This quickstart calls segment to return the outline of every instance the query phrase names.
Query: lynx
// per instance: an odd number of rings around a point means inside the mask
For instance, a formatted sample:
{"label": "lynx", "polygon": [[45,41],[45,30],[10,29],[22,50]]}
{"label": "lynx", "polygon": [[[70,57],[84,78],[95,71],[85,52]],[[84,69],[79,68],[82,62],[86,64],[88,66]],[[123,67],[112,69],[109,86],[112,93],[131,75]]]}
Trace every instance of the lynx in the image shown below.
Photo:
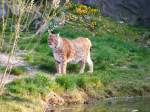
{"label": "lynx", "polygon": [[91,42],[88,38],[80,37],[76,39],[72,40],[68,40],[70,39],[60,37],[59,34],[50,34],[48,38],[48,44],[50,48],[52,48],[54,58],[56,63],[57,73],[60,74],[66,74],[67,65],[68,63],[72,63],[75,64],[80,63],[80,73],[84,73],[85,65],[87,63],[89,67],[89,73],[92,73],[93,71],[93,63],[91,59],[90,52],[91,46],[92,46]]}

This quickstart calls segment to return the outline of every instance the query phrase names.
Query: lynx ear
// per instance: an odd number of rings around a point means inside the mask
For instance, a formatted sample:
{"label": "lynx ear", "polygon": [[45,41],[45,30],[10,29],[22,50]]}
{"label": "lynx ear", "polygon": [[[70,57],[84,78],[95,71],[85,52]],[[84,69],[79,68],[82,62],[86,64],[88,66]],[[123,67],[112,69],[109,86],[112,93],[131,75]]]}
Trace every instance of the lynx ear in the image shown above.
{"label": "lynx ear", "polygon": [[52,33],[51,30],[48,30],[49,35],[53,34]]}
{"label": "lynx ear", "polygon": [[60,36],[58,32],[57,37],[58,39]]}

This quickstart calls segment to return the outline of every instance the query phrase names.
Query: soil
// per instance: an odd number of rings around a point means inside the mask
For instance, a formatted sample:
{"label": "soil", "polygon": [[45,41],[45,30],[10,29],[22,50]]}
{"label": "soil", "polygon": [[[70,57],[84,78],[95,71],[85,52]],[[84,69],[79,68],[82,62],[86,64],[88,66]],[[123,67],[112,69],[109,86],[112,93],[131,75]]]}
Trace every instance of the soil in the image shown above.
{"label": "soil", "polygon": [[[13,56],[12,57],[8,65],[9,54],[4,53],[0,53],[0,66],[6,67],[7,65],[10,66],[16,67],[19,66],[25,66],[27,70],[28,74],[34,74],[38,71],[36,69],[26,63],[23,59],[22,54],[18,52],[19,53],[17,53]],[[16,79],[17,78],[21,78],[12,74],[6,74],[7,78],[5,82],[6,83],[8,83]],[[0,80],[1,80],[3,73],[0,73]]]}

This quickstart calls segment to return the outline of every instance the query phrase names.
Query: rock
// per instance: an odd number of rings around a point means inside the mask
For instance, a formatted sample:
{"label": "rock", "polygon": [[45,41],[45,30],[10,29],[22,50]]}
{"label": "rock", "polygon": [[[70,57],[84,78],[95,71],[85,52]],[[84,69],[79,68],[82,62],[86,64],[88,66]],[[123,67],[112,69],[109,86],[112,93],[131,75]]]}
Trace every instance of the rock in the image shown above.
{"label": "rock", "polygon": [[[1,0],[0,3],[0,18],[2,18],[3,14],[5,18],[6,17],[8,13],[8,10],[7,1],[5,0],[3,5]],[[2,7],[3,7],[4,4],[4,10],[3,9]],[[3,10],[4,11],[4,15],[3,12]]]}
{"label": "rock", "polygon": [[34,11],[33,12],[33,17],[32,24],[33,30],[38,31],[36,30],[40,29],[40,28],[44,23],[44,19],[43,21],[42,15],[40,11],[40,8],[39,7],[35,7]]}
{"label": "rock", "polygon": [[63,105],[65,103],[64,99],[55,93],[54,92],[50,92],[48,95],[48,105],[53,105],[51,106],[59,105]]}
{"label": "rock", "polygon": [[13,15],[18,16],[20,13],[20,9],[21,7],[17,4],[13,4],[9,6],[10,10]]}
{"label": "rock", "polygon": [[79,103],[84,104],[88,99],[88,97],[86,93],[81,91],[75,90],[72,91],[68,93],[68,92],[63,95],[63,97],[66,103],[69,104],[81,104]]}
{"label": "rock", "polygon": [[145,32],[141,37],[135,40],[136,41],[138,42],[145,47],[150,48],[150,32]]}
{"label": "rock", "polygon": [[103,14],[107,16],[113,17],[114,18],[119,21],[123,21],[122,20],[127,22],[131,24],[132,25],[139,25],[150,26],[150,0],[73,0],[76,2],[85,4],[89,5],[94,6],[101,9]]}
{"label": "rock", "polygon": [[4,12],[4,17],[5,17],[10,14],[7,13],[9,12],[13,15],[18,16],[20,12],[21,7],[17,4],[13,4],[12,1],[10,1],[4,0],[4,11],[3,8],[3,4],[1,0],[0,3],[0,18],[2,18],[3,14],[3,10]]}

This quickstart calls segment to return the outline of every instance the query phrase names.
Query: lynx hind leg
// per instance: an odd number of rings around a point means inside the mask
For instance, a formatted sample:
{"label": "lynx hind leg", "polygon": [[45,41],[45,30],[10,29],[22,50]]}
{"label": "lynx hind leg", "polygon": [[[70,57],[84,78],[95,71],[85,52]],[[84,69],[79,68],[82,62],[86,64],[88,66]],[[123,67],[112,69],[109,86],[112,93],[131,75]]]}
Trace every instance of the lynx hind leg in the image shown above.
{"label": "lynx hind leg", "polygon": [[85,67],[85,61],[81,61],[80,64],[80,72],[81,74],[84,73]]}
{"label": "lynx hind leg", "polygon": [[87,58],[87,63],[89,67],[89,71],[87,72],[92,73],[93,73],[93,61],[91,59],[90,53],[89,51]]}
{"label": "lynx hind leg", "polygon": [[61,65],[61,72],[62,74],[66,74],[67,68],[67,62],[62,62]]}

